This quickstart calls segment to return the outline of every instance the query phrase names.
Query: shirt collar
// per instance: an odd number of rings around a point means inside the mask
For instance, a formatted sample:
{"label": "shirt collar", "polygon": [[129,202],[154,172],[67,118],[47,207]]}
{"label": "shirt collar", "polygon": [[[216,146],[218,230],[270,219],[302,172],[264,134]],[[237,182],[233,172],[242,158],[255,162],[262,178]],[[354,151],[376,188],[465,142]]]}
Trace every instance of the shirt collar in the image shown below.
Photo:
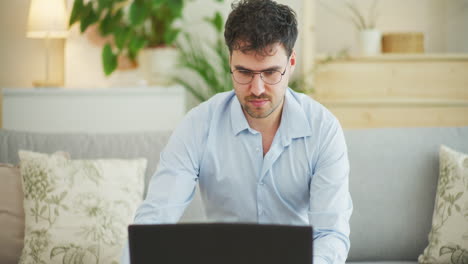
{"label": "shirt collar", "polygon": [[284,146],[289,145],[292,139],[310,136],[312,135],[312,129],[310,125],[309,119],[299,101],[299,98],[293,94],[292,90],[288,88],[285,94],[285,100],[281,120],[280,126],[277,133],[279,132]]}
{"label": "shirt collar", "polygon": [[251,130],[251,129],[246,119],[239,101],[236,94],[235,94],[231,103],[231,110],[230,108],[231,114],[231,123],[234,135],[240,134],[239,133],[244,130],[247,129]]}
{"label": "shirt collar", "polygon": [[[309,120],[304,112],[304,110],[299,103],[297,98],[293,95],[292,91],[288,88],[285,94],[285,100],[281,119],[281,123],[277,133],[279,132],[282,139],[283,145],[289,145],[291,139],[303,137],[312,135],[312,131]],[[252,133],[256,132],[252,129],[251,129],[247,121],[237,96],[234,96],[231,105],[231,123],[234,135],[236,135],[242,131],[247,129]]]}

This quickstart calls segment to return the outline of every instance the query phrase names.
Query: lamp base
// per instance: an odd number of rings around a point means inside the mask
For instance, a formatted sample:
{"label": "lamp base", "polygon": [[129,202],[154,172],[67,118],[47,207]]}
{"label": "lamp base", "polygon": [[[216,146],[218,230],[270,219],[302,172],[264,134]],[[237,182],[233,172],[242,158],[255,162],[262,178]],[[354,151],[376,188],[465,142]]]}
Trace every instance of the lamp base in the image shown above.
{"label": "lamp base", "polygon": [[58,82],[44,81],[34,81],[33,84],[34,87],[39,87],[44,88],[48,87],[49,88],[56,88],[64,86],[62,84]]}

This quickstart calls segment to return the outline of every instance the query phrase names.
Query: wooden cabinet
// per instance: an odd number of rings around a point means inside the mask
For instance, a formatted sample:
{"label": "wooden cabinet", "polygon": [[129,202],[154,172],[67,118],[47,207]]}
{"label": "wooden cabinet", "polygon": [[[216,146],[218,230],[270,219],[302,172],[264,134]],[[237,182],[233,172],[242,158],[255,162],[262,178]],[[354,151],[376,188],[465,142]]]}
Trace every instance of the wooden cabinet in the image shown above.
{"label": "wooden cabinet", "polygon": [[22,89],[18,88],[2,90],[3,98],[3,128],[7,129],[40,132],[94,132],[113,133],[139,131],[171,130],[175,128],[185,114],[185,93],[183,87],[175,86],[171,87],[118,88],[82,89],[56,88],[34,88]]}
{"label": "wooden cabinet", "polygon": [[[419,55],[384,55],[372,57],[355,57],[332,61],[319,67],[315,75],[314,85],[315,91],[311,96],[331,110],[337,117],[345,128],[392,127],[425,126],[468,126],[468,55],[436,55],[423,54]],[[315,64],[320,64],[323,57],[318,56]]]}

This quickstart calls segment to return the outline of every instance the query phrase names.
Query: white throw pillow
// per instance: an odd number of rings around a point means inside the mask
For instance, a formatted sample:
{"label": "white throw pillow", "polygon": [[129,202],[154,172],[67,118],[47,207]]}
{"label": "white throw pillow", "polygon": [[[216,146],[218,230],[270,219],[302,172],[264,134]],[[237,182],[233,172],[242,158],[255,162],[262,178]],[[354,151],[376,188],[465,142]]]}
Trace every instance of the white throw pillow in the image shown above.
{"label": "white throw pillow", "polygon": [[468,155],[460,153],[445,146],[441,146],[440,151],[440,170],[432,222],[432,228],[429,234],[429,244],[422,255],[421,254],[418,259],[419,263],[462,264],[468,263]]}
{"label": "white throw pillow", "polygon": [[25,243],[19,263],[119,263],[122,248],[127,238],[127,225],[132,222],[136,208],[141,203],[144,186],[144,176],[146,168],[147,159],[121,160],[71,160],[61,155],[54,154],[50,155],[25,151],[20,151],[20,170],[23,183],[25,219]]}

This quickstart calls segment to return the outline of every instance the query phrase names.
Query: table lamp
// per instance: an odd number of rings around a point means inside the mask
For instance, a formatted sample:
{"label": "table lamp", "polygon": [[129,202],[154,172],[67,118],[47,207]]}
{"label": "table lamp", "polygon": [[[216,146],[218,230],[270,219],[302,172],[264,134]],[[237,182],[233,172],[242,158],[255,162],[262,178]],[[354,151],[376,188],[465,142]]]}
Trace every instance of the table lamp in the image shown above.
{"label": "table lamp", "polygon": [[49,77],[50,43],[50,39],[55,38],[66,38],[67,34],[67,14],[64,0],[31,0],[28,19],[27,38],[41,38],[45,39],[46,52],[45,55],[45,80],[40,81],[36,81],[32,84],[37,87],[52,86],[59,86],[51,81]]}

